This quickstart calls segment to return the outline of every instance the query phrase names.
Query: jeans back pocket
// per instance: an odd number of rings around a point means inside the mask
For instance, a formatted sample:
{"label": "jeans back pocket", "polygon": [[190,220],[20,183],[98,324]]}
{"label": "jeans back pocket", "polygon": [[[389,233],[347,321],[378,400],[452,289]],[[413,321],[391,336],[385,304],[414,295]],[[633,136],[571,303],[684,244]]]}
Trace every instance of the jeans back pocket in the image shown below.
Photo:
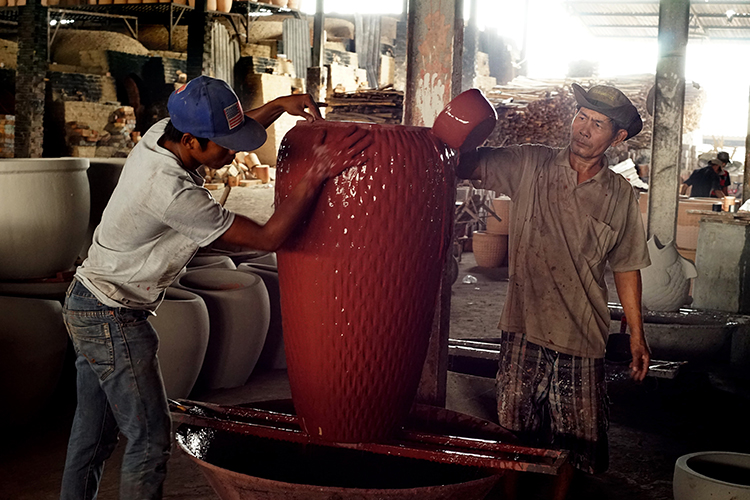
{"label": "jeans back pocket", "polygon": [[85,326],[77,326],[66,319],[66,322],[71,339],[77,354],[87,359],[92,369],[102,381],[113,371],[115,367],[114,356],[114,350],[109,323],[103,321],[96,324]]}

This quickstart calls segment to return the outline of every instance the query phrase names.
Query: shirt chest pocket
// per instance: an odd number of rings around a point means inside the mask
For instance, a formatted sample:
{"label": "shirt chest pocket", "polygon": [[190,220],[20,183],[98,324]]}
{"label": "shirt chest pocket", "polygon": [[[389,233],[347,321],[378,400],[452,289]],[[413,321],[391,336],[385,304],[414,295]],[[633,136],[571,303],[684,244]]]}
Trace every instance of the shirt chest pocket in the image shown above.
{"label": "shirt chest pocket", "polygon": [[616,232],[606,223],[597,220],[588,214],[582,228],[581,241],[581,254],[592,266],[601,263],[614,245],[616,238]]}

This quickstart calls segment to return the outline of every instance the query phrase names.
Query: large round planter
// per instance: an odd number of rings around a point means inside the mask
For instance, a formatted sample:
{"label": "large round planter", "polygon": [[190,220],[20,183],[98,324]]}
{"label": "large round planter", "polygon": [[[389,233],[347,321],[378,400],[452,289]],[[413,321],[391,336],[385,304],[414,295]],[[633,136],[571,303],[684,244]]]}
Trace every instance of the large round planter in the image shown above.
{"label": "large round planter", "polygon": [[69,269],[73,266],[85,239],[89,218],[89,186],[86,173],[89,163],[86,158],[52,158],[48,159],[24,159],[0,160],[0,263],[0,280],[44,278]]}
{"label": "large round planter", "polygon": [[153,325],[159,335],[159,344],[158,357],[167,397],[178,399],[188,397],[197,379],[204,361],[209,340],[209,316],[205,303],[201,297],[186,290],[170,287],[165,290],[165,297],[157,311],[157,315],[149,317],[149,322]]}
{"label": "large round planter", "polygon": [[[278,253],[283,325],[290,383],[295,407],[307,432],[321,439],[343,442],[377,441],[388,438],[409,411],[417,388],[428,345],[444,264],[452,231],[452,208],[455,190],[453,169],[454,153],[427,129],[401,126],[357,124],[368,129],[374,142],[370,149],[370,159],[327,182],[310,217]],[[310,166],[315,138],[325,130],[327,144],[341,143],[352,124],[328,122],[296,125],[282,140],[277,168],[276,197],[277,207],[289,194]]]}
{"label": "large round planter", "polygon": [[508,242],[509,236],[506,234],[498,234],[478,231],[473,233],[472,240],[472,248],[475,258],[477,266],[490,268],[499,267],[505,263],[508,253]]}
{"label": "large round planter", "polygon": [[61,305],[58,301],[10,297],[0,297],[0,384],[0,399],[3,403],[0,413],[0,423],[6,425],[23,423],[39,411],[49,399],[56,387],[62,370],[68,343],[66,330],[63,322]]}
{"label": "large round planter", "polygon": [[264,344],[270,320],[269,296],[261,278],[256,275],[235,270],[221,269],[201,269],[187,272],[178,278],[178,287],[188,290],[202,297],[208,309],[210,324],[210,337],[204,362],[195,387],[202,389],[215,389],[236,387],[244,385],[256,365]]}
{"label": "large round planter", "polygon": [[750,454],[727,452],[699,452],[681,456],[675,464],[673,483],[674,500],[750,500]]}
{"label": "large round planter", "polygon": [[275,265],[248,263],[242,263],[237,269],[246,272],[250,272],[259,276],[263,281],[269,294],[270,306],[270,323],[264,346],[257,364],[257,369],[266,370],[287,369],[286,357],[284,347],[278,271]]}
{"label": "large round planter", "polygon": [[93,235],[94,231],[101,221],[102,215],[118,182],[126,159],[124,158],[89,158],[90,165],[86,173],[88,178],[90,193],[90,210],[89,223],[86,235],[86,240],[81,251],[81,257],[84,258],[88,255],[88,251],[93,239]]}
{"label": "large round planter", "polygon": [[0,281],[0,295],[4,296],[34,298],[39,299],[54,300],[63,303],[68,289],[73,278],[73,272],[64,273],[53,278],[37,280]]}

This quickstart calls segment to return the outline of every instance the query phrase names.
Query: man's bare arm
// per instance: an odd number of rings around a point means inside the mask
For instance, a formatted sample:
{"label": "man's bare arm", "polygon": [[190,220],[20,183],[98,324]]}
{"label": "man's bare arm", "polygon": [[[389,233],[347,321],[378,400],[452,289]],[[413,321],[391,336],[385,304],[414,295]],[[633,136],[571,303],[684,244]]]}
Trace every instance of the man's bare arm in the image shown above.
{"label": "man's bare arm", "polygon": [[479,165],[479,153],[477,149],[474,149],[469,151],[460,153],[459,162],[456,168],[456,174],[459,179],[466,179],[477,180],[481,179]]}
{"label": "man's bare arm", "polygon": [[260,107],[244,113],[258,122],[265,128],[269,126],[285,112],[295,116],[299,116],[310,122],[322,119],[320,112],[317,105],[309,94],[299,94],[280,97],[271,101]]}
{"label": "man's bare arm", "polygon": [[641,306],[642,286],[640,270],[626,272],[614,272],[614,278],[616,287],[630,331],[630,345],[632,357],[631,367],[633,380],[643,381],[648,371],[650,360],[650,352],[644,335]]}

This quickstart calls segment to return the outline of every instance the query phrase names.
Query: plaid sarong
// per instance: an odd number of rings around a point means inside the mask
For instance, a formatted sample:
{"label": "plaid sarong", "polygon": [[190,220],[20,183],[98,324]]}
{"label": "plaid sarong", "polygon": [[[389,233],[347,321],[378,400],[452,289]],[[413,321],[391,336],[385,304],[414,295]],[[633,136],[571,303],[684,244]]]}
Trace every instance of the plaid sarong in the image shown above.
{"label": "plaid sarong", "polygon": [[586,358],[562,353],[528,342],[523,334],[511,333],[503,331],[502,336],[499,368],[496,381],[499,423],[517,434],[522,441],[529,446],[569,450],[571,464],[578,469],[588,473],[599,473],[608,469],[608,447],[607,432],[609,421],[609,406],[605,382],[604,359]]}

